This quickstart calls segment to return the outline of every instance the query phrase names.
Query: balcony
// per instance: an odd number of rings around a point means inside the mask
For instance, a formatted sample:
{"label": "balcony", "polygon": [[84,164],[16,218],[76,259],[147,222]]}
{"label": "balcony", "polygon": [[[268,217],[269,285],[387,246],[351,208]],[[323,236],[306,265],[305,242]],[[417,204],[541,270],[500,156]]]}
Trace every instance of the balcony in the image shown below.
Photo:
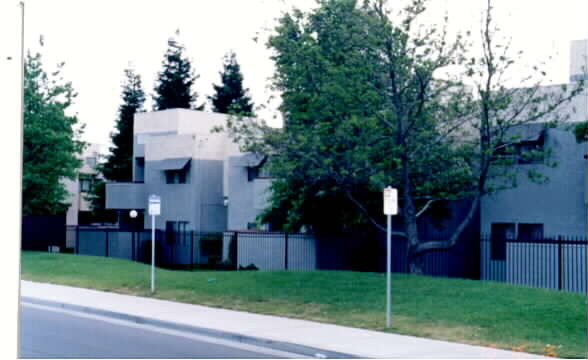
{"label": "balcony", "polygon": [[106,183],[106,209],[119,209],[123,210],[138,209],[145,209],[147,204],[146,185],[142,183]]}

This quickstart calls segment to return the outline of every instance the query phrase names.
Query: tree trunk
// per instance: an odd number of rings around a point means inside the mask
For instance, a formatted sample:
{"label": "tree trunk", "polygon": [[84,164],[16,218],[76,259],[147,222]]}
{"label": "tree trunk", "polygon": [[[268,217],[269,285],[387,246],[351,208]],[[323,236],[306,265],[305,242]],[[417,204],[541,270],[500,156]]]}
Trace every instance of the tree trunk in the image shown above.
{"label": "tree trunk", "polygon": [[408,248],[408,253],[409,269],[410,273],[422,273],[422,260],[422,256],[415,251],[419,244],[419,236],[418,232],[416,212],[412,197],[412,186],[409,175],[409,162],[407,156],[402,156],[403,176],[403,194],[404,198],[403,215],[405,224],[408,243],[407,250]]}
{"label": "tree trunk", "polygon": [[421,275],[424,274],[424,255],[423,253],[415,252],[415,248],[411,247],[408,252],[409,270],[410,274],[417,274]]}

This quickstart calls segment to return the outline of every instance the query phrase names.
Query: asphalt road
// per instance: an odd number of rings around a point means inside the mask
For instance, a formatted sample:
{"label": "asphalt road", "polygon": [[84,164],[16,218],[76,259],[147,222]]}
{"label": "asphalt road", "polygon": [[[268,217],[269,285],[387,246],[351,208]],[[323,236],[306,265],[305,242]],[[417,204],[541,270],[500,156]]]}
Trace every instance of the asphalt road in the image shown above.
{"label": "asphalt road", "polygon": [[111,320],[90,315],[57,309],[46,308],[41,306],[22,304],[20,318],[20,358],[27,358],[274,358],[299,357],[262,348],[225,340],[205,337],[187,333],[176,332],[118,320]]}

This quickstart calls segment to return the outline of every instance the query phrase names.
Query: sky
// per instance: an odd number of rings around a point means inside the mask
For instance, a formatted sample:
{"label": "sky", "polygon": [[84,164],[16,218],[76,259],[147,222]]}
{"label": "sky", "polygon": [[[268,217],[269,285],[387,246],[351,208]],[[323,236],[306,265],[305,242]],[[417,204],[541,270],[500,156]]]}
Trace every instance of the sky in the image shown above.
{"label": "sky", "polygon": [[[259,116],[277,127],[281,123],[275,112],[279,99],[268,102],[272,93],[268,88],[274,69],[265,41],[279,16],[294,5],[306,11],[315,6],[315,0],[260,0],[124,1],[26,0],[25,5],[25,47],[33,52],[41,51],[46,71],[54,70],[57,63],[65,61],[63,76],[73,84],[78,96],[72,110],[86,126],[84,140],[108,145],[121,99],[121,85],[124,69],[130,65],[141,75],[147,97],[146,108],[152,110],[151,101],[156,75],[160,70],[168,39],[178,28],[187,53],[199,78],[196,83],[199,104],[212,94],[212,84],[220,82],[219,72],[222,66],[222,56],[231,50],[235,51],[244,75],[244,81],[256,105],[268,104],[267,110],[258,111]],[[539,0],[494,0],[495,16],[503,35],[512,37],[513,48],[525,51],[525,60],[530,64],[548,60],[545,66],[550,80],[556,83],[567,82],[569,74],[569,47],[572,40],[588,38],[588,0],[563,0],[557,1]],[[432,0],[425,17],[430,24],[440,24],[444,14],[448,14],[451,30],[471,30],[477,39],[484,0]],[[20,14],[18,1],[6,1],[13,4],[11,20],[19,26]],[[44,39],[44,47],[39,46],[40,34]]]}

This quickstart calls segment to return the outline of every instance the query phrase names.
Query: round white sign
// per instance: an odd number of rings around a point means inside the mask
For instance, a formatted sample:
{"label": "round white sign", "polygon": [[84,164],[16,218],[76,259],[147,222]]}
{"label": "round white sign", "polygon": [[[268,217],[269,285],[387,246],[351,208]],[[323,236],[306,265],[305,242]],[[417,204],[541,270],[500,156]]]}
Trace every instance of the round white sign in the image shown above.
{"label": "round white sign", "polygon": [[130,217],[132,218],[136,218],[138,214],[136,210],[131,210],[130,213]]}

